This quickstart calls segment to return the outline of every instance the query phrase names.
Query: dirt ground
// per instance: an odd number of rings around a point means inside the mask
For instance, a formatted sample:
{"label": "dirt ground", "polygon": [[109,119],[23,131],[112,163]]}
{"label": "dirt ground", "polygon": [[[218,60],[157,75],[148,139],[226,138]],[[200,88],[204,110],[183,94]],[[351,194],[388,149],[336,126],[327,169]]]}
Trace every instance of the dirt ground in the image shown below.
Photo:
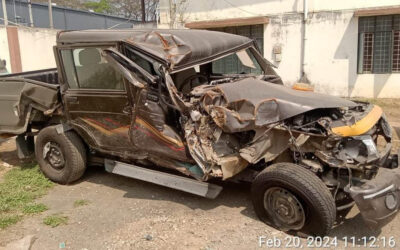
{"label": "dirt ground", "polygon": [[[270,238],[276,237],[285,241],[286,234],[278,231],[258,221],[252,209],[249,187],[229,184],[215,200],[211,200],[136,180],[106,173],[102,168],[91,167],[80,182],[67,186],[57,185],[45,196],[37,201],[48,205],[49,210],[38,215],[27,217],[22,221],[4,230],[0,230],[0,248],[27,235],[34,235],[36,239],[31,249],[56,249],[60,248],[75,249],[259,249],[259,236]],[[330,237],[339,237],[339,249],[344,247],[343,236],[360,238],[364,236],[395,237],[396,246],[400,246],[400,216],[397,216],[394,220],[379,231],[371,231],[365,225],[357,208],[353,208],[343,224],[337,225],[331,232]],[[14,139],[0,141],[0,165],[4,162],[11,165],[21,164],[16,156]],[[69,217],[68,224],[53,228],[42,224],[43,217],[59,212]],[[400,111],[395,104],[388,104],[385,110],[392,125],[400,127]],[[78,207],[74,207],[74,202],[81,199],[88,200],[89,204]],[[0,176],[8,169],[4,167],[0,169]],[[396,147],[400,144],[396,140]]]}

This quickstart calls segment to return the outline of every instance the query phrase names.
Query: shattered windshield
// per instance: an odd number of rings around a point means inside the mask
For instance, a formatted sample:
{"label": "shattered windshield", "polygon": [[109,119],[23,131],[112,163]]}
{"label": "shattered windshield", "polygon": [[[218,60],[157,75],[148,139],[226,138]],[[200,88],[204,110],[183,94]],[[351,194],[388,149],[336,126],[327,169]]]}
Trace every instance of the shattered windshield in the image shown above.
{"label": "shattered windshield", "polygon": [[258,75],[263,74],[263,70],[250,49],[245,49],[237,52],[224,57],[212,62],[212,73],[215,75],[220,75],[241,74],[251,74]]}

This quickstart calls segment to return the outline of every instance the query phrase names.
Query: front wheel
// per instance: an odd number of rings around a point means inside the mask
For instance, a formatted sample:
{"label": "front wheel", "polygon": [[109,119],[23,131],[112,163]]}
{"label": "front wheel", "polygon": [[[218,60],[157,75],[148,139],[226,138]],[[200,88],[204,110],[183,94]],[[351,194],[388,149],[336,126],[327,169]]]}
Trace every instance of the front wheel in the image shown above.
{"label": "front wheel", "polygon": [[55,182],[62,184],[67,184],[77,180],[84,174],[86,167],[86,149],[80,137],[73,131],[69,131],[59,134],[58,134],[55,126],[49,126],[40,131],[37,137],[35,145],[35,154],[41,170],[47,178]]}
{"label": "front wheel", "polygon": [[257,175],[252,185],[252,199],[255,211],[258,217],[266,223],[280,230],[303,236],[308,235],[317,235],[321,236],[326,235],[332,227],[336,217],[336,208],[334,200],[328,189],[322,181],[314,174],[308,170],[294,164],[288,163],[278,163],[268,167]]}

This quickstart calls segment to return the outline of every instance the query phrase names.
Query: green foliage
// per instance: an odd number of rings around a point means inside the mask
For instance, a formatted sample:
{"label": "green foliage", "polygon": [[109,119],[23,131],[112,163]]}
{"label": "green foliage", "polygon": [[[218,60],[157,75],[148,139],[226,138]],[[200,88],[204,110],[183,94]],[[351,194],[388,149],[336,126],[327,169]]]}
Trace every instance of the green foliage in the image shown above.
{"label": "green foliage", "polygon": [[28,164],[21,167],[16,167],[8,171],[4,176],[0,185],[0,227],[3,228],[15,223],[20,219],[21,219],[22,213],[34,213],[44,209],[43,204],[34,205],[30,204],[36,199],[46,194],[48,189],[54,185],[54,184],[45,177],[40,171],[38,166],[33,164]]}
{"label": "green foliage", "polygon": [[89,1],[84,4],[86,8],[91,9],[95,12],[100,13],[108,14],[112,12],[113,9],[111,3],[110,4],[109,0],[100,0],[99,2]]}
{"label": "green foliage", "polygon": [[9,226],[18,222],[21,218],[21,216],[17,215],[0,215],[0,229],[3,229]]}
{"label": "green foliage", "polygon": [[23,209],[23,213],[28,214],[35,214],[40,213],[44,211],[48,210],[48,207],[44,204],[41,203],[37,204],[30,204],[26,205]]}
{"label": "green foliage", "polygon": [[43,219],[43,223],[46,225],[53,227],[53,228],[63,224],[64,225],[66,225],[68,223],[68,219],[70,219],[66,216],[64,216],[60,214],[55,214],[48,216]]}

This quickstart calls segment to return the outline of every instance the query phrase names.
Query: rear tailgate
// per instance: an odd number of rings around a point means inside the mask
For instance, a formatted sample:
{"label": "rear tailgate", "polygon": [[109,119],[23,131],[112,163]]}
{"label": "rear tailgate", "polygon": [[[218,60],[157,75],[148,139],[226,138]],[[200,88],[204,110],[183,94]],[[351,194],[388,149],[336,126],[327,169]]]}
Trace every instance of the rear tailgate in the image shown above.
{"label": "rear tailgate", "polygon": [[33,80],[15,77],[9,77],[5,78],[0,78],[0,134],[20,134],[25,132],[33,109],[35,109],[43,112],[49,110],[56,108],[59,103],[58,96],[58,85],[49,84]]}

